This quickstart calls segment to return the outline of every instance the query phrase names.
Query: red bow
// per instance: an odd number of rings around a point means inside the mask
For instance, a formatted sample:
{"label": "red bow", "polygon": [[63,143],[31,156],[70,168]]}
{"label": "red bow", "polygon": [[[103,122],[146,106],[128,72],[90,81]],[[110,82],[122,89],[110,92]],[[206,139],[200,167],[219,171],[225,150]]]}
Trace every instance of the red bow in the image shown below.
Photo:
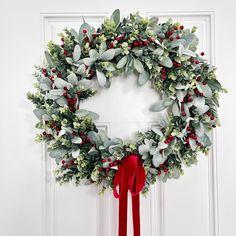
{"label": "red bow", "polygon": [[[114,189],[113,193],[116,198],[119,198],[119,236],[127,236],[127,210],[128,194],[128,190],[130,190],[132,197],[132,204],[133,226],[134,236],[140,236],[140,203],[139,194],[142,190],[145,184],[146,178],[144,169],[140,157],[136,155],[128,155],[124,160],[122,164],[116,174],[114,180]],[[119,189],[120,193],[118,193],[116,188],[119,184]]]}

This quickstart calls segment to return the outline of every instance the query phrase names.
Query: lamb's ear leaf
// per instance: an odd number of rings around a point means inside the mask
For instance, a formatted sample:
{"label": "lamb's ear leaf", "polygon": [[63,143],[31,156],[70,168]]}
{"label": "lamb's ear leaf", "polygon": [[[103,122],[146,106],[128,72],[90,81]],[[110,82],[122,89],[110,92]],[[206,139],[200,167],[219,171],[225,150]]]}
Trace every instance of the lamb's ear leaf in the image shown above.
{"label": "lamb's ear leaf", "polygon": [[50,67],[55,67],[55,63],[52,58],[49,52],[47,51],[45,51],[45,57],[47,62]]}
{"label": "lamb's ear leaf", "polygon": [[159,59],[159,63],[164,66],[168,68],[170,68],[174,65],[173,64],[172,60],[168,57],[161,57],[163,58]]}
{"label": "lamb's ear leaf", "polygon": [[123,68],[126,64],[127,62],[127,56],[125,56],[121,58],[117,64],[116,68],[117,67],[119,69]]}
{"label": "lamb's ear leaf", "polygon": [[138,85],[142,86],[143,85],[148,81],[150,77],[149,73],[145,70],[141,73],[140,74],[137,81],[138,83]]}
{"label": "lamb's ear leaf", "polygon": [[99,85],[102,87],[104,87],[106,83],[107,79],[104,73],[97,70],[96,71],[97,77]]}
{"label": "lamb's ear leaf", "polygon": [[85,36],[84,29],[86,32],[86,36],[88,36],[91,41],[92,39],[92,30],[90,26],[87,22],[84,22],[81,26],[79,30],[79,40],[80,44],[81,44]]}
{"label": "lamb's ear leaf", "polygon": [[134,59],[134,66],[135,70],[139,73],[143,73],[144,72],[144,68],[142,62],[137,59]]}
{"label": "lamb's ear leaf", "polygon": [[116,9],[112,14],[111,18],[115,23],[117,26],[120,22],[120,10],[118,9]]}
{"label": "lamb's ear leaf", "polygon": [[80,59],[81,55],[81,49],[80,45],[76,45],[73,52],[73,60],[76,62]]}

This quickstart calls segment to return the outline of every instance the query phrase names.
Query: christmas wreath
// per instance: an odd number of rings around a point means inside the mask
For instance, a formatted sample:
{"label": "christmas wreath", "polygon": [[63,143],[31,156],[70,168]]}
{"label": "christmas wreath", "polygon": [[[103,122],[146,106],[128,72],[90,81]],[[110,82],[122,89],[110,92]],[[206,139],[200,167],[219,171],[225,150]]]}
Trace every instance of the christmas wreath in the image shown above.
{"label": "christmas wreath", "polygon": [[[58,168],[55,172],[57,181],[62,184],[69,181],[74,181],[78,185],[83,178],[101,187],[101,191],[118,184],[114,184],[114,178],[127,156],[139,155],[137,166],[140,160],[145,172],[145,185],[139,186],[143,192],[148,191],[150,185],[158,179],[164,181],[170,178],[178,178],[183,172],[182,165],[190,166],[197,163],[197,156],[198,152],[207,153],[211,147],[210,131],[219,124],[217,112],[219,92],[225,91],[216,77],[214,67],[208,64],[204,58],[204,52],[197,53],[198,38],[195,34],[196,28],[186,29],[180,24],[171,20],[159,24],[157,17],[143,18],[137,12],[126,18],[120,19],[120,10],[115,10],[110,18],[106,18],[100,27],[96,30],[85,21],[77,32],[75,29],[66,29],[60,34],[61,40],[61,45],[49,42],[45,55],[45,65],[36,67],[35,75],[36,81],[35,86],[36,92],[26,94],[35,106],[34,113],[40,121],[35,126],[43,131],[35,137],[37,141],[46,141],[50,157],[55,158]],[[149,108],[154,112],[159,112],[166,109],[166,114],[156,126],[145,132],[138,132],[134,143],[127,143],[119,138],[109,138],[103,130],[99,131],[94,122],[99,117],[96,113],[80,108],[80,103],[84,100],[96,95],[96,91],[92,89],[92,83],[97,80],[101,87],[109,88],[113,77],[121,74],[128,75],[133,73],[137,74],[137,83],[141,86],[148,82],[161,95],[161,99]]]}

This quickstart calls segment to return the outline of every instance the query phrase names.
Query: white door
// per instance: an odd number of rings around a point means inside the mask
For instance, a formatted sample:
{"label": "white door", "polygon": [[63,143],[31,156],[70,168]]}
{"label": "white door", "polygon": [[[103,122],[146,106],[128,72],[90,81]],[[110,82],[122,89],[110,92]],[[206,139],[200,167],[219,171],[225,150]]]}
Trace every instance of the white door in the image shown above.
{"label": "white door", "polygon": [[[33,127],[36,121],[32,113],[32,106],[26,99],[26,92],[32,88],[33,65],[41,63],[44,46],[49,39],[58,41],[57,33],[66,26],[78,29],[82,21],[82,15],[92,26],[98,26],[115,8],[119,8],[125,17],[131,12],[139,10],[142,15],[159,16],[161,20],[171,17],[175,20],[181,21],[186,27],[197,26],[200,40],[199,51],[205,51],[209,61],[217,66],[219,79],[231,93],[222,96],[220,113],[222,125],[213,135],[213,149],[208,157],[200,156],[198,166],[186,170],[185,175],[178,180],[169,181],[165,184],[159,183],[153,186],[147,197],[141,199],[141,212],[142,236],[236,236],[235,219],[236,205],[235,170],[236,160],[234,154],[234,136],[236,129],[234,123],[236,92],[234,73],[236,52],[235,45],[236,31],[234,25],[236,21],[235,8],[231,0],[219,1],[209,0],[189,1],[185,0],[173,1],[127,1],[121,0],[79,1],[49,1],[11,0],[0,2],[0,50],[1,85],[0,100],[1,107],[0,138],[0,236],[117,236],[117,202],[110,191],[100,197],[95,186],[84,186],[76,187],[70,184],[62,187],[54,183],[53,170],[54,163],[48,158],[44,146],[36,145],[33,139],[36,131]],[[147,85],[141,88],[136,87],[135,76],[114,78],[110,90],[103,90],[97,97],[86,102],[82,106],[100,113],[99,128],[106,130],[110,136],[131,139],[135,131],[145,129],[155,123],[155,115],[149,113],[148,107],[157,96]],[[129,218],[129,235],[132,235],[132,222]]]}

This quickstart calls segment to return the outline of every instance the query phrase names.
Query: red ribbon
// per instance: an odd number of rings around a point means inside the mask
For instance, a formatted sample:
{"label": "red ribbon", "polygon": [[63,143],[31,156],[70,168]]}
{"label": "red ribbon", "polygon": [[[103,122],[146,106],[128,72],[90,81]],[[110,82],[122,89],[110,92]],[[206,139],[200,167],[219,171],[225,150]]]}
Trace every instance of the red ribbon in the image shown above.
{"label": "red ribbon", "polygon": [[[140,236],[140,201],[139,194],[142,190],[144,186],[146,178],[144,169],[140,157],[136,155],[128,155],[124,160],[122,164],[116,174],[114,180],[114,189],[113,193],[115,198],[119,198],[119,236],[127,236],[127,212],[128,194],[128,190],[130,190],[132,197],[132,204],[133,226],[134,236]],[[117,186],[119,186],[119,194],[117,191]]]}

